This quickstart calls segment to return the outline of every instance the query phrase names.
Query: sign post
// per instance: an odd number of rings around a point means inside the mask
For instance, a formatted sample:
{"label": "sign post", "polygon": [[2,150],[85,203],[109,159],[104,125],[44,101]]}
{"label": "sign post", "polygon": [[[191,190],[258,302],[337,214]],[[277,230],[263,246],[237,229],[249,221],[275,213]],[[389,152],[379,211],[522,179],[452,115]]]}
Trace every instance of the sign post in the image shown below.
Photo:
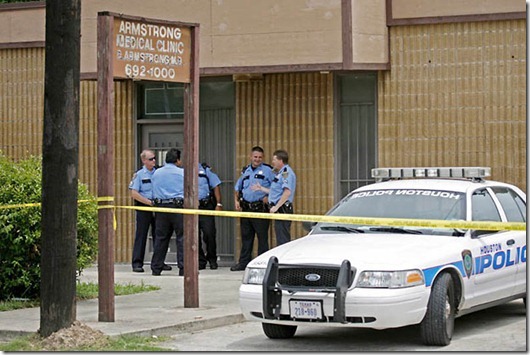
{"label": "sign post", "polygon": [[[98,77],[98,197],[114,197],[114,78],[184,83],[184,123],[186,155],[184,162],[184,208],[198,208],[198,145],[199,81],[199,24],[149,19],[107,12],[98,12],[97,70]],[[114,244],[113,209],[100,206],[98,214],[99,227],[98,242],[99,321],[114,321]],[[184,287],[185,307],[194,308],[199,307],[198,288],[198,215],[184,215],[184,222],[184,262],[185,278]]]}

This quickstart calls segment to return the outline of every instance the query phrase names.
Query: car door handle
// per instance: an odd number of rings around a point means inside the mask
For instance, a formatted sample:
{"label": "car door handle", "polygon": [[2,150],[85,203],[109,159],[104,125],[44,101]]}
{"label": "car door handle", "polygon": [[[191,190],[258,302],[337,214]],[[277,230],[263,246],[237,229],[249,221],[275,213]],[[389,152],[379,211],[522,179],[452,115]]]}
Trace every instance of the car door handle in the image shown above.
{"label": "car door handle", "polygon": [[513,245],[515,242],[515,240],[513,239],[511,239],[509,240],[505,243],[509,246]]}

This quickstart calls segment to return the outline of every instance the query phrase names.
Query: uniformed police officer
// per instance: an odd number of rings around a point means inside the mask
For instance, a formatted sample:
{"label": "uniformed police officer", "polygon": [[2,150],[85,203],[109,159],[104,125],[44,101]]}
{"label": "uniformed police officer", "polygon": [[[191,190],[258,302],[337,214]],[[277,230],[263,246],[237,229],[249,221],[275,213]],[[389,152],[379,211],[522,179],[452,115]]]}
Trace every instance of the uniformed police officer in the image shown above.
{"label": "uniformed police officer", "polygon": [[[266,188],[270,187],[274,176],[271,166],[263,163],[264,155],[263,148],[256,146],[251,149],[250,159],[251,163],[243,168],[241,175],[235,185],[235,209],[250,212],[268,212],[268,201],[267,194],[260,190],[255,190],[251,187],[258,183]],[[242,243],[239,261],[237,264],[231,267],[231,271],[237,271],[244,270],[247,264],[251,261],[254,239],[257,234],[258,242],[258,256],[269,249],[268,242],[268,232],[270,223],[270,219],[248,218],[241,218],[240,225]]]}
{"label": "uniformed police officer", "polygon": [[[166,163],[163,167],[156,170],[152,177],[153,185],[154,202],[156,207],[173,208],[183,208],[184,200],[184,170],[180,167],[181,153],[177,148],[172,148],[167,151],[165,159]],[[151,264],[152,275],[160,275],[163,268],[171,236],[175,231],[176,235],[177,257],[177,264],[179,268],[179,276],[184,276],[183,239],[183,214],[172,213],[156,212],[156,235],[154,247],[154,251]]]}
{"label": "uniformed police officer", "polygon": [[[134,174],[129,185],[130,192],[136,206],[153,206],[153,193],[151,178],[156,169],[155,167],[156,161],[155,153],[151,150],[146,149],[141,152],[140,156],[143,167]],[[132,261],[132,267],[134,272],[144,272],[143,268],[148,232],[150,226],[153,236],[155,235],[155,217],[153,212],[147,211],[136,211],[136,232],[133,246]],[[164,266],[170,270],[169,264]]]}
{"label": "uniformed police officer", "polygon": [[[205,269],[208,262],[210,265],[210,269],[217,269],[216,233],[215,216],[199,215],[198,221],[199,233],[199,269]],[[221,181],[216,173],[214,173],[209,166],[203,163],[199,165],[199,184],[198,188],[199,202],[199,209],[216,210],[222,210],[222,204],[220,188]],[[206,248],[206,255],[204,252],[202,245],[203,240]],[[200,235],[202,231],[202,239]]]}
{"label": "uniformed police officer", "polygon": [[[284,150],[277,150],[273,153],[272,164],[276,175],[269,189],[257,185],[256,189],[269,193],[269,199],[270,213],[280,213],[293,214],[293,202],[296,186],[296,176],[293,170],[288,164],[288,153]],[[286,220],[275,220],[274,227],[277,243],[279,245],[289,242],[291,240],[290,229],[292,221]]]}

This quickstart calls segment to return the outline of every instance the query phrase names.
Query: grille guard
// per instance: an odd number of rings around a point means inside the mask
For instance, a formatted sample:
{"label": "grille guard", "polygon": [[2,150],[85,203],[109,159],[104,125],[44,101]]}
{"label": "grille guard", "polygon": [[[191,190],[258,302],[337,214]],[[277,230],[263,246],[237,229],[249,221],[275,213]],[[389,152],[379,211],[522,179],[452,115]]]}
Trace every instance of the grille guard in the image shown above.
{"label": "grille guard", "polygon": [[[265,319],[280,319],[281,304],[282,296],[282,290],[291,291],[316,291],[312,288],[308,287],[281,287],[278,282],[279,274],[279,268],[283,265],[278,262],[277,257],[273,256],[269,259],[262,286],[263,288],[262,293],[263,315]],[[352,270],[351,263],[347,260],[343,260],[340,267],[335,288],[322,288],[317,291],[334,293],[334,311],[333,318],[334,322],[347,323],[345,312],[345,301],[348,288],[352,282]],[[295,265],[288,265],[291,267]]]}

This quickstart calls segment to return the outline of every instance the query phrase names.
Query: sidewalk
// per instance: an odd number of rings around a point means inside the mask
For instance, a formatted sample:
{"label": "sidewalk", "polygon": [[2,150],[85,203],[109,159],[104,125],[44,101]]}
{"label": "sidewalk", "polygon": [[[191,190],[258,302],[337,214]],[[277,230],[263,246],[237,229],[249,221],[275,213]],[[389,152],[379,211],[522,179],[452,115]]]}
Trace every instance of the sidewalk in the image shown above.
{"label": "sidewalk", "polygon": [[[239,306],[238,292],[244,272],[231,272],[229,267],[220,267],[216,270],[205,269],[199,271],[199,308],[184,308],[183,277],[178,277],[178,269],[173,265],[172,271],[163,271],[161,276],[152,276],[148,265],[144,266],[146,273],[133,273],[130,265],[116,264],[114,276],[116,284],[141,284],[159,286],[161,290],[124,296],[115,296],[115,322],[98,322],[98,299],[94,299],[77,302],[77,320],[110,336],[125,334],[131,334],[148,336],[153,335],[170,335],[176,332],[206,329],[245,321]],[[0,340],[7,340],[16,336],[37,332],[40,326],[40,307],[0,313]],[[98,282],[97,266],[84,270],[80,278],[82,282]]]}

